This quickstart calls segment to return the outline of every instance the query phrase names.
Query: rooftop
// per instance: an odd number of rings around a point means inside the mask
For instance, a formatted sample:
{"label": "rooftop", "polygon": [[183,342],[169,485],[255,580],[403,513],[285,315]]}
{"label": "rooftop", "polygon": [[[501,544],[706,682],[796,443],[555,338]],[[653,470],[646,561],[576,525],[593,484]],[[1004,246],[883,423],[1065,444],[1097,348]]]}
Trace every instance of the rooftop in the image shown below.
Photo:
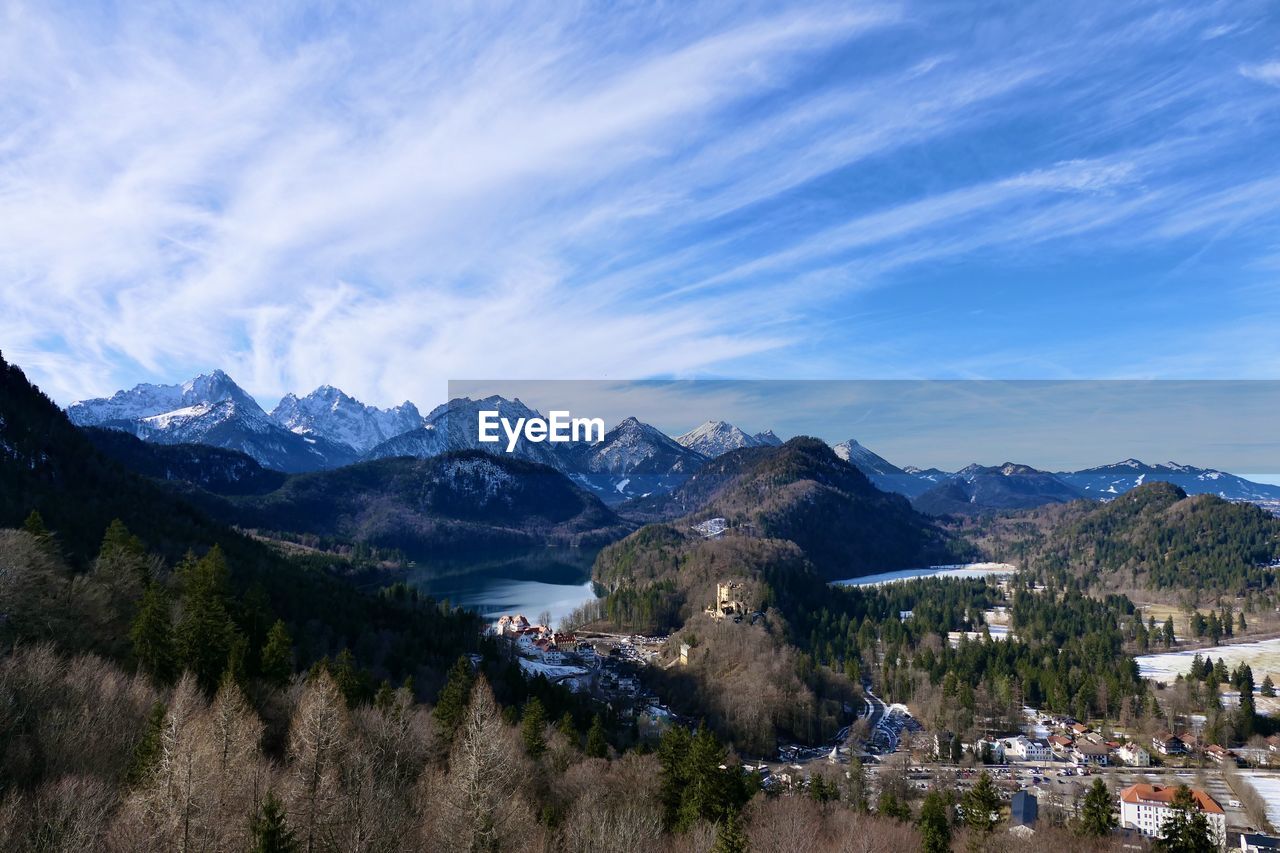
{"label": "rooftop", "polygon": [[[1127,787],[1120,792],[1122,801],[1132,804],[1156,804],[1170,806],[1178,789],[1174,786],[1156,785],[1140,783]],[[1190,793],[1202,812],[1213,814],[1226,814],[1221,806],[1210,796],[1201,790],[1192,788]]]}

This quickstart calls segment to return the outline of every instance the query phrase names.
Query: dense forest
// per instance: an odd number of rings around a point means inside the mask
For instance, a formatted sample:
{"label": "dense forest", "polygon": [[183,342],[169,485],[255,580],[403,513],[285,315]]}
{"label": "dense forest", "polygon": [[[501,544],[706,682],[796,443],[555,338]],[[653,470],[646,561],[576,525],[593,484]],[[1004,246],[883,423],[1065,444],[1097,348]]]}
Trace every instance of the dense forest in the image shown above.
{"label": "dense forest", "polygon": [[1240,595],[1270,590],[1276,582],[1280,557],[1280,520],[1254,505],[1228,502],[1212,495],[1187,496],[1178,486],[1156,481],[1137,488],[1105,504],[1086,502],[1029,510],[967,523],[960,530],[999,558],[1009,559],[1041,578],[1056,578],[1060,583],[1077,575],[1102,588],[1148,588],[1156,590],[1199,590]]}

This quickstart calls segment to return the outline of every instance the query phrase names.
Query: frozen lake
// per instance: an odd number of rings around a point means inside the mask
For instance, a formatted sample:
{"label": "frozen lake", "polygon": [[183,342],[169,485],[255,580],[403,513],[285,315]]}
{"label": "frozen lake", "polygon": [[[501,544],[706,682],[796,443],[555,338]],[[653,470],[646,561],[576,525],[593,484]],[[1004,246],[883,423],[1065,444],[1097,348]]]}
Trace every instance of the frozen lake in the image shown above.
{"label": "frozen lake", "polygon": [[1280,638],[1197,649],[1191,649],[1136,657],[1141,676],[1155,680],[1171,681],[1179,674],[1186,675],[1196,654],[1216,660],[1222,658],[1230,669],[1246,661],[1253,671],[1255,683],[1260,684],[1266,675],[1270,674],[1274,681],[1280,682]]}
{"label": "frozen lake", "polygon": [[926,577],[955,578],[973,578],[995,576],[1010,576],[1018,570],[1011,564],[986,562],[925,567],[888,572],[836,581],[833,583],[846,586],[874,586]]}

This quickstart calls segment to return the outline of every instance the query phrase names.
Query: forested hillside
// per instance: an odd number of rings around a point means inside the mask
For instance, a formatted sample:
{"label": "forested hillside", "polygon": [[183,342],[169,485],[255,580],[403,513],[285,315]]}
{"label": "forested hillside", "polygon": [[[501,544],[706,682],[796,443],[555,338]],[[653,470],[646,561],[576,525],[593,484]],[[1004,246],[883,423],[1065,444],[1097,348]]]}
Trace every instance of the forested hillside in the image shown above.
{"label": "forested hillside", "polygon": [[1169,591],[1201,589],[1242,595],[1272,588],[1280,571],[1274,563],[1280,558],[1280,520],[1251,504],[1229,502],[1212,495],[1187,496],[1177,485],[1158,482],[1143,485],[1105,504],[1086,502],[1013,514],[973,524],[967,532],[994,555],[1013,560],[1031,571],[1063,580],[1074,575],[1105,588],[1146,588]]}

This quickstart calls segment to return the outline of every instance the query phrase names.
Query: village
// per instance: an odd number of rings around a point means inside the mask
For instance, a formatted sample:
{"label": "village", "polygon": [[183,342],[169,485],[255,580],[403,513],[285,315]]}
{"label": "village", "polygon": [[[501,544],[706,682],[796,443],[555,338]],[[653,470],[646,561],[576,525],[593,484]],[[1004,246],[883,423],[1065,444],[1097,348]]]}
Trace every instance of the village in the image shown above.
{"label": "village", "polygon": [[[755,775],[763,788],[796,792],[806,789],[816,777],[861,777],[871,801],[886,787],[922,792],[934,787],[963,793],[984,770],[995,782],[1007,807],[1009,824],[1017,834],[1033,834],[1041,821],[1060,823],[1077,814],[1093,779],[1102,778],[1114,795],[1122,833],[1145,839],[1157,837],[1178,785],[1190,786],[1197,806],[1205,815],[1221,849],[1280,850],[1280,841],[1273,833],[1280,825],[1280,736],[1271,736],[1259,745],[1231,749],[1206,741],[1195,727],[1145,736],[1108,725],[1105,731],[1091,723],[1026,707],[1021,727],[966,743],[949,731],[929,731],[905,705],[884,703],[864,681],[864,703],[855,720],[826,745],[783,744],[774,756],[740,757],[743,769]],[[635,724],[638,736],[655,740],[667,726],[697,724],[672,711],[646,684],[646,667],[679,665],[689,650],[663,655],[669,637],[558,631],[518,614],[500,617],[491,631],[511,643],[527,677],[541,676],[591,697]],[[761,617],[739,599],[736,583],[722,582],[704,613],[713,620],[740,623]]]}

